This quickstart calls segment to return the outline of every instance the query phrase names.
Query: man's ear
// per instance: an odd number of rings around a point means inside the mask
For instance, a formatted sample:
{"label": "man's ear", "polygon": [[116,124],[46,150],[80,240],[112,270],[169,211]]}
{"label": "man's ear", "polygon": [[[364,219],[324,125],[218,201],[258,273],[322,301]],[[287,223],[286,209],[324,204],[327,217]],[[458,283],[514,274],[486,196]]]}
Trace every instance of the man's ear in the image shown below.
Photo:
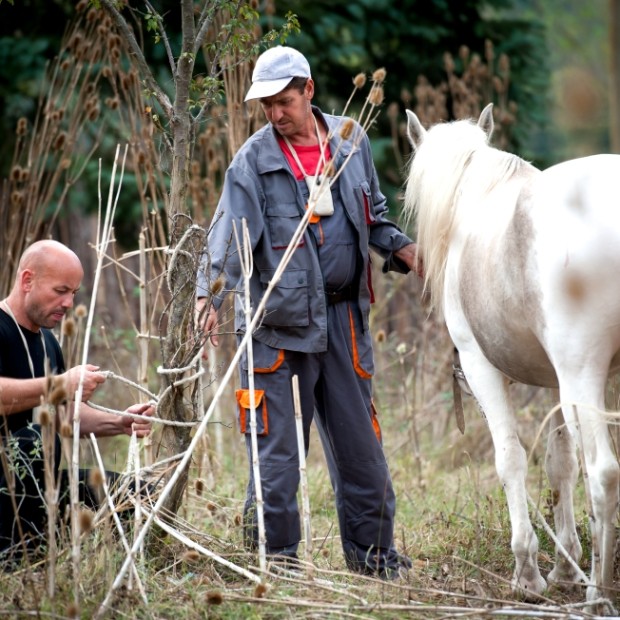
{"label": "man's ear", "polygon": [[31,291],[34,279],[34,273],[29,269],[24,269],[22,272],[20,277],[22,288],[26,293]]}
{"label": "man's ear", "polygon": [[305,87],[305,94],[306,96],[309,100],[313,98],[314,94],[314,82],[312,78],[308,78]]}

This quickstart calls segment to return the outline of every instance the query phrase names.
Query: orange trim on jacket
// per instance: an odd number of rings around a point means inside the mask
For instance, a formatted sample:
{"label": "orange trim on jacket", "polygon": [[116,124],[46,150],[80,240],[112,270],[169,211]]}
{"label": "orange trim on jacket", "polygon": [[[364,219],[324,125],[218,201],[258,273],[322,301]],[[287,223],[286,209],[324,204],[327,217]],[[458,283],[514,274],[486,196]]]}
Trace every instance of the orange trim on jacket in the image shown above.
{"label": "orange trim on jacket", "polygon": [[285,357],[284,350],[280,348],[278,355],[278,357],[272,366],[270,367],[256,368],[255,366],[254,371],[255,373],[264,374],[275,372],[281,365],[284,361]]}
{"label": "orange trim on jacket", "polygon": [[359,376],[365,379],[369,379],[373,376],[361,367],[358,350],[357,345],[355,329],[353,317],[353,313],[350,304],[348,308],[349,315],[349,319],[351,339],[352,347],[353,365],[356,372]]}

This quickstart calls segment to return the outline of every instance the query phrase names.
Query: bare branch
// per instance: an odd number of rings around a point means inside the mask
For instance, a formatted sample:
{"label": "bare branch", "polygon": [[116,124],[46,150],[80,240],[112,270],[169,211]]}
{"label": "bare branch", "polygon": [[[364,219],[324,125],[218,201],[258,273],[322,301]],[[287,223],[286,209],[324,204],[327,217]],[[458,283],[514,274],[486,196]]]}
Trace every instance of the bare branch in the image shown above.
{"label": "bare branch", "polygon": [[148,0],[145,0],[145,3],[150,12],[157,17],[157,22],[158,32],[163,42],[166,51],[172,74],[176,74],[176,64],[167,33],[163,25],[163,20],[161,16],[154,8]]}
{"label": "bare branch", "polygon": [[119,30],[123,35],[133,55],[133,61],[137,66],[140,73],[142,75],[146,85],[163,109],[169,119],[172,115],[172,105],[167,95],[160,87],[156,80],[132,31],[124,18],[116,8],[112,0],[101,0],[102,6],[104,6],[110,15]]}

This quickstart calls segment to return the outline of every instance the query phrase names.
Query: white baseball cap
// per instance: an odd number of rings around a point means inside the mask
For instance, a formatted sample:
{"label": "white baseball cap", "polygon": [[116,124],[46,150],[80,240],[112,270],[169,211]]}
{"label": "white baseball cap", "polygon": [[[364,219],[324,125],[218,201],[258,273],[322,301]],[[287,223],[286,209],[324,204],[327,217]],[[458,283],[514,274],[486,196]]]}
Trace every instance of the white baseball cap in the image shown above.
{"label": "white baseball cap", "polygon": [[282,91],[294,77],[300,77],[311,78],[309,63],[301,53],[290,47],[276,46],[267,50],[260,55],[256,63],[252,76],[252,84],[246,96],[245,101],[258,98],[269,97]]}

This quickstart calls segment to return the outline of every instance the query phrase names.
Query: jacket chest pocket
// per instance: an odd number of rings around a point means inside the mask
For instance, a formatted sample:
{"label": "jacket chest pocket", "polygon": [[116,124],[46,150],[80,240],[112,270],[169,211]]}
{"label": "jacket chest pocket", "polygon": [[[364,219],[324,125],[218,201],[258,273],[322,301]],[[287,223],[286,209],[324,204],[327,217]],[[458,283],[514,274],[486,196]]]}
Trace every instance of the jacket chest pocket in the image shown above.
{"label": "jacket chest pocket", "polygon": [[364,214],[365,222],[368,226],[376,222],[376,216],[374,210],[370,188],[370,187],[367,183],[363,183],[357,190],[362,210]]}
{"label": "jacket chest pocket", "polygon": [[[275,250],[283,250],[287,248],[301,220],[301,216],[296,203],[277,203],[269,206],[265,212],[271,245],[271,248]],[[303,236],[297,246],[301,248],[305,243]]]}
{"label": "jacket chest pocket", "polygon": [[[262,324],[275,327],[304,327],[309,325],[309,300],[307,271],[303,269],[287,269],[272,290],[266,303]],[[260,279],[265,289],[273,277],[273,271],[260,273]]]}

